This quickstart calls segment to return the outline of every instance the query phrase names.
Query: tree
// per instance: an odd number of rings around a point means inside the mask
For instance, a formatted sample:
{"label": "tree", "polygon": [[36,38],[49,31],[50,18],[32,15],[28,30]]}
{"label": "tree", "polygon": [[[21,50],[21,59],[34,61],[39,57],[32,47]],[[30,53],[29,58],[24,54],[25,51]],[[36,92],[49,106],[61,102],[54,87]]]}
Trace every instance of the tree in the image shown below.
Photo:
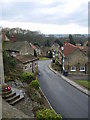
{"label": "tree", "polygon": [[72,35],[70,33],[69,37],[70,41],[71,44],[76,45],[75,41],[74,40]]}
{"label": "tree", "polygon": [[83,46],[83,42],[81,40],[80,42],[81,46]]}
{"label": "tree", "polygon": [[34,56],[37,57],[37,53],[35,49],[34,52]]}
{"label": "tree", "polygon": [[10,36],[9,31],[6,31],[6,35],[10,40]]}
{"label": "tree", "polygon": [[50,46],[50,41],[48,40],[46,40],[45,46],[51,47]]}
{"label": "tree", "polygon": [[63,44],[59,39],[57,39],[53,42],[59,44],[61,46],[59,47],[63,46]]}
{"label": "tree", "polygon": [[34,45],[36,45],[40,47],[40,44],[38,42],[34,42]]}

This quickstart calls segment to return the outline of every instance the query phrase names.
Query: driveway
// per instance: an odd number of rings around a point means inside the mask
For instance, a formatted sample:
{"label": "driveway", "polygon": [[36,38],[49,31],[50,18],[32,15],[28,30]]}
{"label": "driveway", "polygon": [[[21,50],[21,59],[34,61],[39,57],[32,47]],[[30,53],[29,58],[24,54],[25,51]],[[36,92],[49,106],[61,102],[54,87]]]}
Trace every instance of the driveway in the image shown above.
{"label": "driveway", "polygon": [[48,99],[50,103],[56,112],[62,115],[63,118],[88,118],[88,96],[84,94],[66,82],[61,78],[51,71],[48,67],[49,64],[50,66],[51,61],[49,60],[47,61],[41,61],[39,62],[39,66],[40,76],[38,76],[39,81],[41,88]]}

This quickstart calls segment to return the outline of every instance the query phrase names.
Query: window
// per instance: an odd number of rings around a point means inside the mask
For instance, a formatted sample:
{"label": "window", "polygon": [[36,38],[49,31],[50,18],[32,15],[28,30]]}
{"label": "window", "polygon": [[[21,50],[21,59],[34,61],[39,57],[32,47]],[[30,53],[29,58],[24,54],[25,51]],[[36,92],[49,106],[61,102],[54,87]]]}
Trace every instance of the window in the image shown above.
{"label": "window", "polygon": [[11,55],[12,56],[16,57],[16,56],[15,52],[12,52]]}
{"label": "window", "polygon": [[30,68],[32,68],[32,63],[30,63]]}
{"label": "window", "polygon": [[85,66],[81,66],[80,69],[80,71],[85,71]]}
{"label": "window", "polygon": [[26,64],[25,66],[25,70],[29,69],[28,68]]}
{"label": "window", "polygon": [[75,66],[71,66],[71,71],[76,71],[76,67]]}
{"label": "window", "polygon": [[35,63],[35,67],[37,67],[37,63]]}
{"label": "window", "polygon": [[26,52],[25,55],[28,55],[28,52]]}

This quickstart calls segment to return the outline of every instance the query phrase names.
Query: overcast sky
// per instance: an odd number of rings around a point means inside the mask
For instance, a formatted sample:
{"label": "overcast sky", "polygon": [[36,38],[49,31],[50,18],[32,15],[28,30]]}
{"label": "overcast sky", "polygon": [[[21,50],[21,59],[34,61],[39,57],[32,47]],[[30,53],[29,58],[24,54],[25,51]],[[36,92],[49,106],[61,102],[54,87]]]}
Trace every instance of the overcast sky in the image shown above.
{"label": "overcast sky", "polygon": [[84,34],[88,33],[88,1],[90,0],[2,0],[2,1],[0,0],[0,25],[4,27],[10,27],[10,28],[14,27],[18,27],[31,30],[38,30],[42,32],[40,33],[51,34],[73,34]]}

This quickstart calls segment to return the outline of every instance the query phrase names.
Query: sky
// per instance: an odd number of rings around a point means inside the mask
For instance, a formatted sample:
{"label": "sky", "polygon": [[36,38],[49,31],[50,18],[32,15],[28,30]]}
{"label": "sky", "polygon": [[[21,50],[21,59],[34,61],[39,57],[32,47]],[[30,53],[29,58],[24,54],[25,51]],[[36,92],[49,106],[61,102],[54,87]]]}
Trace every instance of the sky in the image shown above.
{"label": "sky", "polygon": [[48,34],[87,34],[88,32],[88,1],[90,0],[0,0],[0,26],[12,28],[15,27],[23,28],[24,29],[28,29],[34,31],[40,31],[41,33]]}

